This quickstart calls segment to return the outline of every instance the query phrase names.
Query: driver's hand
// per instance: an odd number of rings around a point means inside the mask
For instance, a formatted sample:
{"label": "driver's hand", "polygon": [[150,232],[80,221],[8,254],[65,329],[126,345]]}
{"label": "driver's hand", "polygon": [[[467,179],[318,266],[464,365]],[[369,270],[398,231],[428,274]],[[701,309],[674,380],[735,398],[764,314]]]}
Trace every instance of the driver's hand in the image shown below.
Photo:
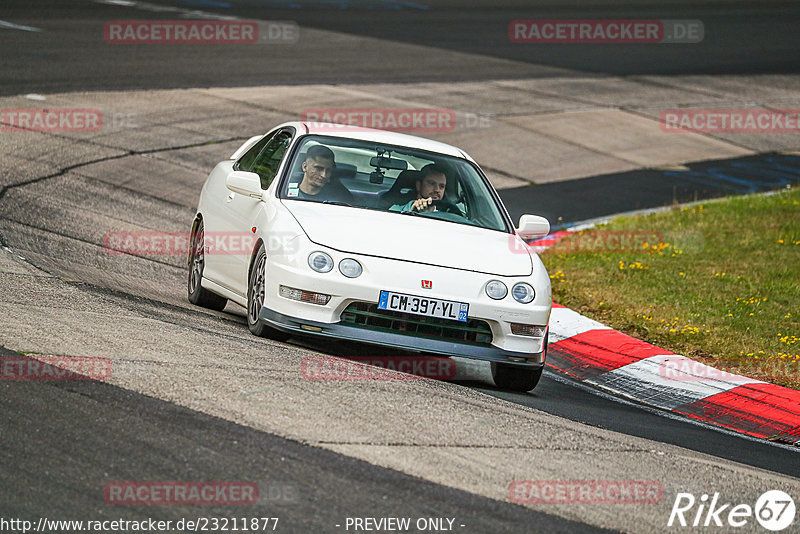
{"label": "driver's hand", "polygon": [[428,211],[433,208],[431,205],[434,199],[430,198],[419,199],[415,200],[411,207],[411,210],[422,211]]}

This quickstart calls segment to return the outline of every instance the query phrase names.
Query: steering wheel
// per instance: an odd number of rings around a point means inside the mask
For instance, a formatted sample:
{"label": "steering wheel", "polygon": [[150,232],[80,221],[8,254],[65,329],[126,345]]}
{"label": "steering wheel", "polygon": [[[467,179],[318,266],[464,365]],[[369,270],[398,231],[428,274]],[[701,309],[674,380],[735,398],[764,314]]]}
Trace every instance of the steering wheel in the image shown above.
{"label": "steering wheel", "polygon": [[446,200],[441,199],[439,200],[433,200],[431,205],[435,207],[437,211],[442,211],[452,213],[464,217],[464,215],[458,207],[453,203]]}

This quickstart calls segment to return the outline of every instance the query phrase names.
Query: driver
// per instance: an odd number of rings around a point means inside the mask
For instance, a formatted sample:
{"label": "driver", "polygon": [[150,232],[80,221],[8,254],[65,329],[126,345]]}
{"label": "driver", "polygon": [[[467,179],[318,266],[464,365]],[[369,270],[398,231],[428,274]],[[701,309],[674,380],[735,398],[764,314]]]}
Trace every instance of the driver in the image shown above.
{"label": "driver", "polygon": [[444,169],[435,164],[431,163],[422,168],[420,177],[415,183],[417,194],[417,198],[406,203],[394,205],[389,208],[390,211],[417,211],[426,212],[437,211],[436,206],[432,205],[433,201],[442,200],[444,195],[446,184],[446,177]]}

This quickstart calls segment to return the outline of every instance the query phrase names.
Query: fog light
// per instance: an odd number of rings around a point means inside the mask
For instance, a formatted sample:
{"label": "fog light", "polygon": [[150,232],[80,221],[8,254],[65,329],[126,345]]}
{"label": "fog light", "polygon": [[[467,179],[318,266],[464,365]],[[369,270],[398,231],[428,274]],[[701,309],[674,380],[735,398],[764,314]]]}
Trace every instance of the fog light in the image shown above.
{"label": "fog light", "polygon": [[279,288],[279,295],[282,297],[298,301],[320,305],[326,305],[332,297],[329,295],[302,290],[281,285]]}
{"label": "fog light", "polygon": [[534,325],[515,323],[511,323],[511,330],[512,334],[517,335],[536,337],[540,337],[544,336],[545,328],[547,327]]}

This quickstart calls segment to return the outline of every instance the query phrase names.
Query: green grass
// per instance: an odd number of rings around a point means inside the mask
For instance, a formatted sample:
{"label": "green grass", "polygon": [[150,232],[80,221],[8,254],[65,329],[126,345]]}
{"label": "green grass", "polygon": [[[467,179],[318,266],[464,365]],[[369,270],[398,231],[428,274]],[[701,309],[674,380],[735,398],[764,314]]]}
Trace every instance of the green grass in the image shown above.
{"label": "green grass", "polygon": [[[576,234],[541,256],[551,276],[554,300],[614,328],[667,349],[735,373],[800,390],[800,189],[796,188],[776,194],[736,197],[644,216],[621,217],[604,226]],[[623,251],[612,236],[639,236],[625,241],[628,245]]]}

